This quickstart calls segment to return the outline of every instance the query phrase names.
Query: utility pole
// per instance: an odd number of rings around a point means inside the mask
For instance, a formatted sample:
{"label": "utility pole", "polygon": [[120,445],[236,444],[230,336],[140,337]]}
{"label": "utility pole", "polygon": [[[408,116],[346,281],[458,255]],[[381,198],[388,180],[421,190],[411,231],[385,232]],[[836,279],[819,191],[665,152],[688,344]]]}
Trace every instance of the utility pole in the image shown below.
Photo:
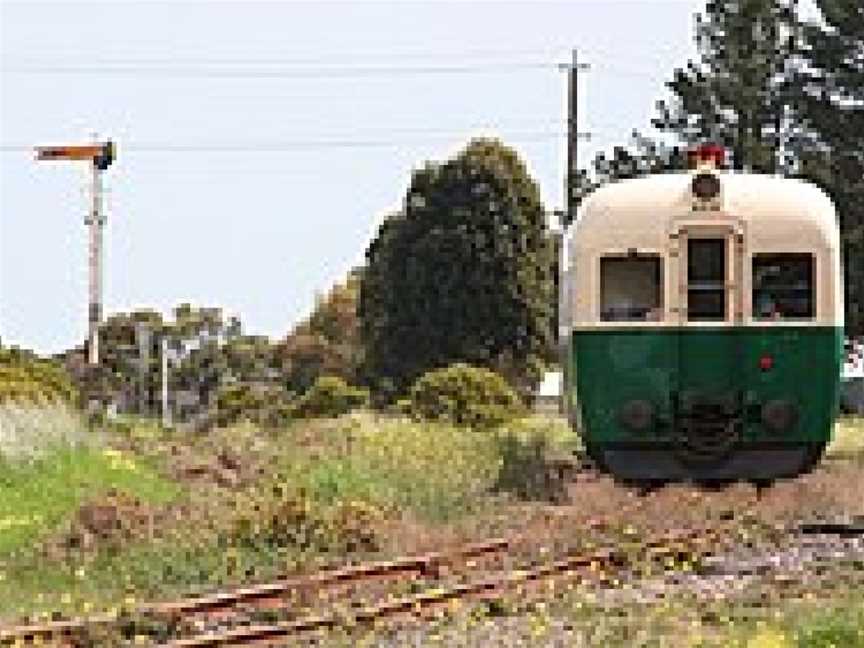
{"label": "utility pole", "polygon": [[149,379],[150,375],[150,350],[152,338],[152,333],[149,322],[139,322],[135,324],[136,332],[136,337],[138,344],[138,366],[139,370],[138,393],[138,415],[150,414],[148,403],[151,399],[150,394],[150,383]]}
{"label": "utility pole", "polygon": [[572,296],[566,271],[568,262],[565,237],[566,226],[574,221],[578,204],[578,143],[580,138],[590,139],[590,132],[580,132],[578,128],[578,71],[589,69],[589,65],[578,61],[578,51],[574,47],[570,64],[561,64],[560,69],[567,71],[567,167],[565,175],[565,203],[563,211],[557,210],[553,213],[559,217],[560,235],[557,260],[558,266],[557,281],[559,310],[558,315],[557,341],[560,347],[563,341],[561,337],[562,320],[561,305],[565,304],[567,308],[565,315],[572,310]]}
{"label": "utility pole", "polygon": [[113,142],[109,140],[102,144],[96,143],[87,145],[36,147],[37,160],[81,160],[90,162],[92,166],[92,205],[84,222],[89,228],[88,254],[89,278],[88,339],[89,352],[88,359],[90,365],[98,365],[99,358],[98,335],[102,309],[101,297],[102,291],[102,235],[105,219],[101,211],[102,189],[101,175],[115,159],[115,148]]}
{"label": "utility pole", "polygon": [[587,70],[590,66],[578,62],[578,52],[574,47],[570,64],[564,64],[559,67],[567,72],[567,167],[565,177],[565,201],[564,210],[554,212],[559,218],[560,231],[558,242],[558,250],[557,295],[558,301],[556,329],[556,339],[562,371],[561,394],[559,401],[559,412],[567,413],[571,407],[564,390],[568,389],[570,359],[567,355],[569,332],[572,325],[573,299],[574,295],[570,284],[569,257],[567,246],[566,226],[574,222],[578,203],[577,187],[578,171],[578,142],[580,137],[590,139],[590,133],[580,133],[578,129],[578,73],[580,69]]}
{"label": "utility pole", "polygon": [[572,52],[572,59],[570,65],[561,66],[568,70],[568,113],[567,160],[566,189],[566,215],[568,224],[574,221],[577,205],[577,188],[576,184],[578,176],[578,141],[580,137],[590,140],[590,132],[580,133],[578,129],[578,70],[588,70],[590,65],[578,62],[578,51],[574,48]]}

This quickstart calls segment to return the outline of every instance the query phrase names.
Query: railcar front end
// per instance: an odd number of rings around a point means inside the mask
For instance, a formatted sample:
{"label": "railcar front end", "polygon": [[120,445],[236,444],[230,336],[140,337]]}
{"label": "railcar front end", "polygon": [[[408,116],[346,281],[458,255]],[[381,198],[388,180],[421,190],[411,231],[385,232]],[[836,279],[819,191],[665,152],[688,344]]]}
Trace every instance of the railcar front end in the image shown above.
{"label": "railcar front end", "polygon": [[566,406],[573,425],[578,427],[589,454],[601,468],[624,480],[768,481],[795,476],[813,467],[830,439],[838,407],[843,339],[843,305],[837,222],[832,204],[818,188],[800,181],[760,175],[725,173],[704,166],[689,173],[663,175],[615,183],[589,196],[566,239],[562,305],[567,342],[564,361]]}

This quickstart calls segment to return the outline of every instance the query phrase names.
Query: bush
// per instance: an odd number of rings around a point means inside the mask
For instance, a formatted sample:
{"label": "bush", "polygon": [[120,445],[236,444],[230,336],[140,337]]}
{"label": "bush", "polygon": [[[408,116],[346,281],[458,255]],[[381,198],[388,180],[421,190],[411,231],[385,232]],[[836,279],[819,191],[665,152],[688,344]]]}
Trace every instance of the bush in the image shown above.
{"label": "bush", "polygon": [[562,475],[555,474],[549,461],[550,447],[548,439],[542,434],[536,433],[525,440],[511,433],[496,437],[495,441],[501,457],[501,467],[496,481],[492,488],[492,492],[505,492],[510,493],[520,500],[536,500],[556,502],[563,501],[566,496],[566,490]]}
{"label": "bush", "polygon": [[79,395],[70,378],[62,367],[51,361],[41,359],[34,355],[16,348],[0,349],[0,402],[27,402],[39,405],[49,403],[61,403],[77,405],[79,401]]}
{"label": "bush", "polygon": [[369,405],[369,390],[349,386],[343,379],[333,376],[320,376],[315,382],[297,402],[293,408],[293,415],[299,418],[334,418],[346,413],[353,409]]}
{"label": "bush", "polygon": [[248,546],[264,545],[273,548],[296,548],[307,550],[346,552],[375,551],[379,550],[379,540],[376,528],[384,514],[374,506],[358,502],[341,501],[328,506],[318,504],[301,493],[293,493],[277,484],[273,490],[274,497],[263,497],[253,494],[246,499],[238,502],[237,513],[233,521],[230,537],[236,544]]}
{"label": "bush", "polygon": [[271,386],[258,386],[245,383],[239,383],[224,387],[218,392],[216,400],[217,409],[216,424],[222,426],[227,426],[243,421],[247,421],[261,426],[274,427],[286,424],[291,417],[291,394],[279,387]]}
{"label": "bush", "polygon": [[492,428],[513,419],[523,413],[523,405],[515,392],[500,375],[486,369],[459,363],[448,367],[427,372],[417,380],[410,392],[411,414],[414,418],[449,422],[456,425],[480,428]]}

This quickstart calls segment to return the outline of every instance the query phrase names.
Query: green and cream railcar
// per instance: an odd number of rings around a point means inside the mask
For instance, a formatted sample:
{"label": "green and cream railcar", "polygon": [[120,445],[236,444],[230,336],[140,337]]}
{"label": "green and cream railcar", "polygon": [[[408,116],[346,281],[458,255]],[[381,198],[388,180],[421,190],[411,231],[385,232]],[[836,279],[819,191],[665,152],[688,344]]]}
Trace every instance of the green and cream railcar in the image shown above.
{"label": "green and cream railcar", "polygon": [[763,175],[719,171],[709,162],[690,172],[664,174],[616,182],[594,192],[581,205],[573,225],[565,232],[561,309],[564,340],[565,408],[597,465],[623,480],[770,480],[798,475],[814,466],[830,438],[838,405],[843,333],[843,298],[838,223],[832,202],[820,189],[803,181]]}

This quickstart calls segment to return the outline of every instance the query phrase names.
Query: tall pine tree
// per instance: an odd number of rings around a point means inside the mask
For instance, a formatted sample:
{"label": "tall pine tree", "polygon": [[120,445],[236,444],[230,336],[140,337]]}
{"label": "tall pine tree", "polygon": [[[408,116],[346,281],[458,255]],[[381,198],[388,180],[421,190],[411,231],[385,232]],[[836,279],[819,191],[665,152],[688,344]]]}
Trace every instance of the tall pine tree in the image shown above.
{"label": "tall pine tree", "polygon": [[846,276],[846,330],[853,335],[864,335],[864,214],[864,7],[859,0],[819,0],[817,4],[825,24],[805,26],[805,54],[808,64],[799,74],[797,101],[806,120],[809,149],[802,156],[802,174],[821,185],[831,196],[838,208],[843,239]]}
{"label": "tall pine tree", "polygon": [[652,122],[659,130],[678,134],[687,145],[710,141],[719,143],[732,152],[734,168],[773,173],[787,170],[786,161],[780,159],[781,146],[796,116],[790,112],[790,96],[794,90],[794,70],[800,59],[801,31],[796,15],[797,0],[711,0],[706,5],[705,12],[697,17],[696,36],[699,58],[674,72],[674,79],[666,84],[674,95],[671,100],[658,102],[659,116]]}

